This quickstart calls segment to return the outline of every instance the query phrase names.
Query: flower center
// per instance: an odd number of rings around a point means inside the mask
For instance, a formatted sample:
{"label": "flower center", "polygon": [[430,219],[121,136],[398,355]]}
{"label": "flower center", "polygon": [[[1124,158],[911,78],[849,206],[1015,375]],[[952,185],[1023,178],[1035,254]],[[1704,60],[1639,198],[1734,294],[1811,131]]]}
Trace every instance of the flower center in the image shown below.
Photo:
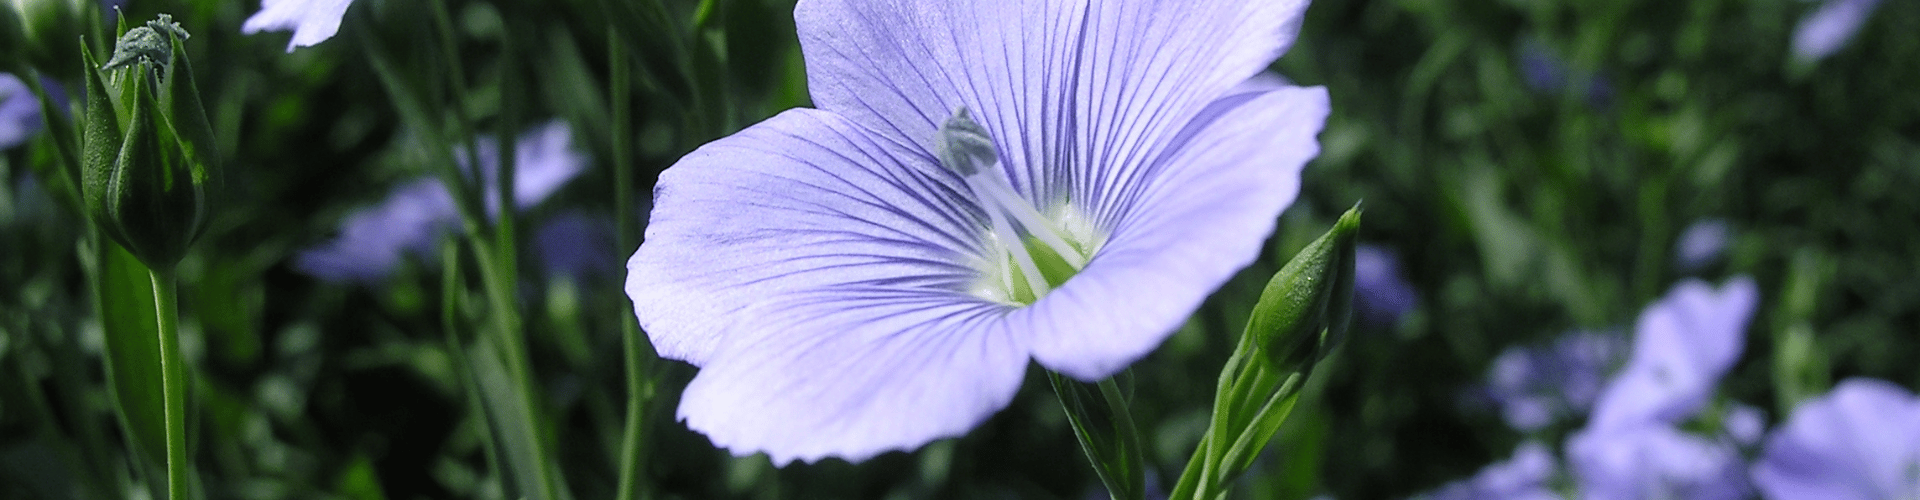
{"label": "flower center", "polygon": [[1028,305],[1065,283],[1087,264],[1104,240],[1102,232],[1074,206],[1063,201],[1044,213],[1013,189],[1003,170],[996,167],[998,158],[992,138],[981,125],[971,119],[969,111],[963,107],[941,127],[935,149],[941,163],[961,176],[988,217],[988,227],[983,228],[984,253],[974,266],[981,276],[967,291],[981,298],[1014,305]]}

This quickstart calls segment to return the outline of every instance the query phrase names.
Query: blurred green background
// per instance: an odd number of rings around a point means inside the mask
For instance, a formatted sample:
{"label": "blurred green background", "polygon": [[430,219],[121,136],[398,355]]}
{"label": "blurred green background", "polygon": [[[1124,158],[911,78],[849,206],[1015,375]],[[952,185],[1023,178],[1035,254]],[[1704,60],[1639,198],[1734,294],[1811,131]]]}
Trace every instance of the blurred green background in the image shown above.
{"label": "blurred green background", "polygon": [[[1797,60],[1789,46],[1797,23],[1821,4],[1802,1],[1315,0],[1298,41],[1273,69],[1302,85],[1326,85],[1335,104],[1300,198],[1287,212],[1263,259],[1220,290],[1183,330],[1127,374],[1164,484],[1177,475],[1203,428],[1214,381],[1265,278],[1357,200],[1367,206],[1362,241],[1391,249],[1419,300],[1401,320],[1358,328],[1313,379],[1307,397],[1235,495],[1245,498],[1400,498],[1470,475],[1526,438],[1465,395],[1484,380],[1489,361],[1508,346],[1539,344],[1570,330],[1629,329],[1637,312],[1682,277],[1755,276],[1762,292],[1744,356],[1720,388],[1722,397],[1763,407],[1776,424],[1795,403],[1855,374],[1920,387],[1920,230],[1920,36],[1920,2],[1885,2],[1838,53],[1819,61]],[[613,189],[646,199],[655,174],[690,149],[790,107],[809,105],[789,2],[776,0],[667,1],[659,13],[621,1],[451,1],[456,55],[438,51],[421,1],[357,0],[333,40],[285,53],[286,33],[241,35],[239,27],[256,2],[133,2],[124,7],[131,20],[169,12],[195,35],[188,44],[229,173],[227,206],[181,269],[186,351],[195,371],[193,443],[206,498],[502,498],[442,326],[439,263],[414,258],[380,284],[327,283],[294,270],[291,258],[337,233],[341,219],[428,172],[418,136],[409,132],[369,59],[376,52],[403,66],[459,62],[472,92],[433,98],[466,111],[489,133],[564,119],[591,167],[523,220],[581,211],[639,229],[643,215],[613,213]],[[45,134],[0,156],[0,448],[0,498],[127,497],[157,478],[126,446],[106,389],[101,335],[78,246],[86,219],[57,202],[45,186],[56,152]],[[965,437],[852,465],[840,460],[775,469],[764,457],[731,458],[672,418],[676,397],[695,369],[681,362],[653,360],[646,478],[660,498],[1093,498],[1103,494],[1037,367],[1014,404]],[[618,270],[576,278],[525,271],[522,296],[537,377],[556,427],[557,457],[577,499],[612,496],[625,395],[618,323],[631,316]],[[609,46],[632,58],[634,183],[616,186],[610,160]],[[1678,265],[1674,250],[1682,230],[1705,218],[1726,222],[1726,252],[1703,266]],[[1554,444],[1577,420],[1532,435]]]}

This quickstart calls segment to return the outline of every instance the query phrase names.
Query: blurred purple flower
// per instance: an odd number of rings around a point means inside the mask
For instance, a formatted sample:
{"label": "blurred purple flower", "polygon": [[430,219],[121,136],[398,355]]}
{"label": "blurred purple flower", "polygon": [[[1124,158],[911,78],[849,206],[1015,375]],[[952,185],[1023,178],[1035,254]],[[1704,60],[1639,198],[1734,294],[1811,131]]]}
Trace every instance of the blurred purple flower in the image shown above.
{"label": "blurred purple flower", "polygon": [[604,216],[594,216],[582,211],[574,210],[552,215],[537,231],[534,238],[534,247],[548,276],[566,276],[578,281],[593,277],[613,274],[619,269],[620,259],[612,240],[613,222]]}
{"label": "blurred purple flower", "polygon": [[1388,326],[1394,324],[1417,305],[1418,297],[1417,291],[1402,278],[1398,260],[1391,250],[1380,246],[1363,244],[1356,247],[1354,307],[1359,320],[1364,324],[1375,326]]}
{"label": "blurred purple flower", "polygon": [[1769,436],[1763,455],[1752,469],[1755,485],[1771,500],[1920,500],[1920,398],[1893,383],[1872,379],[1849,379],[1842,382],[1826,395],[1802,403],[1782,427]]}
{"label": "blurred purple flower", "polygon": [[[353,213],[345,218],[339,235],[334,240],[299,253],[292,265],[301,272],[328,281],[374,282],[385,278],[406,254],[431,255],[432,246],[446,229],[459,221],[459,213],[447,188],[436,179],[422,179],[410,182],[397,189],[380,205]],[[552,122],[522,135],[516,144],[515,203],[524,209],[540,202],[583,170],[586,159],[570,150],[570,132],[564,122]],[[481,171],[491,184],[492,175],[498,168],[497,153],[482,152]],[[482,137],[475,140],[481,151],[497,151],[493,138]]]}
{"label": "blurred purple flower", "polygon": [[1676,243],[1675,256],[1677,267],[1684,271],[1698,270],[1717,259],[1725,249],[1729,240],[1730,230],[1726,222],[1719,219],[1703,219],[1691,225],[1684,230]]}
{"label": "blurred purple flower", "polygon": [[1809,62],[1821,60],[1835,53],[1849,41],[1879,4],[1881,0],[1826,0],[1818,9],[1803,19],[1793,35],[1791,49],[1796,59]]}
{"label": "blurred purple flower", "polygon": [[1030,361],[1080,380],[1103,379],[1154,349],[1220,284],[1254,259],[1280,213],[1298,193],[1298,172],[1319,150],[1315,139],[1330,106],[1324,89],[1291,87],[1256,76],[1291,44],[1301,22],[1305,1],[1093,2],[938,0],[802,0],[794,11],[815,109],[794,109],[702,147],[661,174],[645,242],[629,261],[627,293],[660,355],[702,367],[682,397],[677,416],[734,454],[768,453],[776,464],[835,456],[854,461],[964,433],[1013,400]]}
{"label": "blurred purple flower", "polygon": [[1546,487],[1557,466],[1550,450],[1538,442],[1528,441],[1519,446],[1509,460],[1489,465],[1471,478],[1450,483],[1431,493],[1418,497],[1430,500],[1558,500],[1559,496]]}
{"label": "blurred purple flower", "polygon": [[1676,286],[1661,300],[1650,306],[1642,313],[1636,326],[1633,351],[1625,367],[1609,382],[1597,401],[1588,426],[1593,429],[1627,428],[1650,422],[1673,424],[1690,416],[1704,405],[1721,376],[1737,361],[1743,349],[1746,326],[1758,299],[1757,288],[1751,278],[1739,277],[1729,281],[1718,290],[1699,280],[1688,280]]}
{"label": "blurred purple flower", "polygon": [[1574,332],[1559,338],[1550,345],[1539,347],[1510,347],[1496,357],[1490,370],[1486,394],[1500,410],[1506,422],[1516,430],[1531,432],[1545,427],[1560,419],[1585,414],[1598,394],[1608,373],[1624,356],[1627,344],[1620,334],[1609,332]]}
{"label": "blurred purple flower", "polygon": [[262,0],[262,8],[244,22],[242,28],[243,34],[253,34],[263,31],[280,31],[293,30],[294,34],[287,46],[287,52],[291,52],[297,47],[313,46],[334,36],[337,32],[347,9],[353,0]]}
{"label": "blurred purple flower", "polygon": [[1728,437],[1741,446],[1750,446],[1756,443],[1766,430],[1765,413],[1757,407],[1736,403],[1727,409],[1726,413],[1722,417],[1721,426]]}
{"label": "blurred purple flower", "polygon": [[0,150],[10,149],[24,143],[43,127],[38,100],[31,92],[28,86],[13,74],[0,73]]}
{"label": "blurred purple flower", "polygon": [[1586,102],[1592,106],[1606,106],[1612,99],[1611,85],[1603,78],[1590,72],[1576,72],[1570,68],[1564,58],[1550,51],[1546,45],[1534,39],[1524,39],[1515,51],[1521,78],[1526,86],[1539,93],[1553,95],[1570,91],[1586,91]]}
{"label": "blurred purple flower", "polygon": [[1661,500],[1665,499],[1732,500],[1747,498],[1751,491],[1739,453],[1730,443],[1709,440],[1681,432],[1664,423],[1643,422],[1631,427],[1598,429],[1590,427],[1569,436],[1566,449],[1568,462],[1585,500]]}

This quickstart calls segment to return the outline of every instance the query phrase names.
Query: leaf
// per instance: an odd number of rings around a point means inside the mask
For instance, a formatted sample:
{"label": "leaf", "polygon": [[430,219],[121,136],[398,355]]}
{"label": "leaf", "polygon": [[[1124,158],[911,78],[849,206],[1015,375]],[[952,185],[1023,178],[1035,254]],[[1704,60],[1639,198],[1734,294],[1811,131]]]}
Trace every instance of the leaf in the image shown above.
{"label": "leaf", "polygon": [[99,280],[96,287],[101,324],[104,333],[105,361],[108,385],[116,413],[135,453],[159,466],[165,463],[165,419],[158,333],[156,329],[155,303],[148,268],[123,248],[105,238],[98,238]]}

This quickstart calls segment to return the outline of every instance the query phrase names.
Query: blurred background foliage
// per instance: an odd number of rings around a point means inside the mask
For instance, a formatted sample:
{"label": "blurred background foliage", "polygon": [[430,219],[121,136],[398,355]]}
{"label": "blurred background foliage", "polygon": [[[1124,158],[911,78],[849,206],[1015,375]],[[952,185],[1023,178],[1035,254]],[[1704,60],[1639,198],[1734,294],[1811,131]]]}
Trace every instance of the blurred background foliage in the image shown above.
{"label": "blurred background foliage", "polygon": [[[1174,477],[1202,431],[1215,377],[1266,277],[1357,200],[1367,206],[1363,240],[1394,253],[1418,298],[1405,317],[1359,327],[1314,379],[1306,397],[1237,495],[1248,498],[1401,498],[1468,475],[1526,439],[1471,396],[1495,356],[1512,345],[1538,345],[1571,330],[1628,330],[1637,312],[1682,277],[1755,276],[1762,292],[1745,353],[1721,388],[1724,397],[1765,407],[1776,424],[1794,404],[1856,374],[1920,387],[1920,230],[1920,72],[1919,3],[1886,2],[1842,50],[1823,60],[1796,59],[1788,47],[1797,23],[1820,4],[1796,0],[1605,1],[1315,0],[1297,43],[1274,69],[1300,84],[1327,86],[1335,104],[1299,201],[1286,213],[1265,258],[1221,289],[1181,332],[1127,374],[1163,480]],[[229,173],[227,207],[182,267],[184,342],[196,376],[193,439],[205,498],[501,498],[503,494],[441,321],[441,265],[418,254],[378,283],[328,283],[294,269],[292,256],[335,235],[343,217],[381,201],[397,184],[429,174],[419,132],[406,127],[374,64],[375,54],[400,67],[461,66],[468,93],[426,93],[435,110],[465,112],[486,134],[564,119],[590,168],[524,217],[530,224],[577,212],[639,230],[645,214],[614,214],[612,192],[625,188],[644,203],[656,173],[693,148],[790,107],[809,104],[788,0],[626,1],[451,1],[455,52],[442,51],[423,1],[359,0],[335,38],[287,54],[284,33],[239,34],[256,2],[131,2],[124,5],[131,20],[169,12],[195,35],[188,44]],[[102,341],[84,271],[83,217],[56,201],[53,143],[44,134],[0,156],[0,447],[0,499],[143,495],[159,475],[122,440],[101,366]],[[647,465],[650,490],[660,498],[1084,498],[1101,492],[1042,376],[1034,370],[1016,403],[967,436],[853,465],[838,460],[774,469],[764,457],[731,458],[673,419],[674,399],[695,370],[682,362],[652,360]],[[617,261],[598,274],[566,275],[525,266],[521,293],[537,376],[554,423],[559,460],[576,498],[612,495],[625,396],[618,322],[630,317]],[[631,57],[634,184],[617,186],[611,170],[610,46]],[[1681,231],[1706,218],[1725,222],[1726,252],[1702,265],[1675,259]],[[1551,444],[1579,422],[1566,422],[1539,432]]]}

